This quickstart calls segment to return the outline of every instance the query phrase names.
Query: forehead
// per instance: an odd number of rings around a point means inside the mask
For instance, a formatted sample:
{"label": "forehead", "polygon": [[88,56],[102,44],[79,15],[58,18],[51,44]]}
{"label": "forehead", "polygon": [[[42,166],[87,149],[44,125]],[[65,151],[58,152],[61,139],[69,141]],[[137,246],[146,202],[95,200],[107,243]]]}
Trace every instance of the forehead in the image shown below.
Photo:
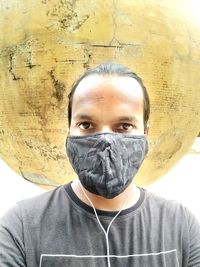
{"label": "forehead", "polygon": [[118,100],[122,102],[139,102],[143,101],[143,93],[142,88],[138,81],[131,77],[127,77],[112,75],[92,75],[83,79],[78,85],[75,91],[73,98],[73,102],[79,102],[79,104],[83,104],[87,102],[98,100],[98,101],[103,100],[101,101],[112,100]]}

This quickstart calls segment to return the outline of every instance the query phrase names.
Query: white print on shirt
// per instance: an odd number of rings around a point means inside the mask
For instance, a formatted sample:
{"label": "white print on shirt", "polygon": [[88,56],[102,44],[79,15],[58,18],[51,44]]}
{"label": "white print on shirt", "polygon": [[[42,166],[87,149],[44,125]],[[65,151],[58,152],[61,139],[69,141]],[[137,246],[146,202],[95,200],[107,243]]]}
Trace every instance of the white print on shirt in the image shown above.
{"label": "white print on shirt", "polygon": [[[116,267],[120,266],[129,267],[133,266],[142,267],[157,267],[155,266],[162,267],[162,266],[169,267],[180,267],[178,260],[177,254],[177,250],[173,248],[173,250],[142,254],[122,255],[110,255],[110,260],[111,266]],[[107,255],[72,255],[50,254],[42,254],[40,258],[40,263],[39,267],[47,267],[52,266],[61,267],[65,266],[72,267],[98,267],[107,266]]]}

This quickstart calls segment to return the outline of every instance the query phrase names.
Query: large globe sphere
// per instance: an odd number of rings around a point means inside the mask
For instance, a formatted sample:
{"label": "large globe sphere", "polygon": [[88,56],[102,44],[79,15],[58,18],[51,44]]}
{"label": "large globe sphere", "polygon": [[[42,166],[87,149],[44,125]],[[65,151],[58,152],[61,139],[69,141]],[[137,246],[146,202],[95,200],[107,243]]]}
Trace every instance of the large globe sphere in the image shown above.
{"label": "large globe sphere", "polygon": [[42,186],[50,187],[65,183],[75,177],[67,159],[65,148],[65,141],[68,129],[67,122],[67,96],[73,82],[87,69],[109,60],[126,65],[141,76],[149,92],[151,100],[151,113],[149,138],[150,148],[149,154],[137,176],[137,184],[144,186],[153,182],[166,172],[185,154],[199,132],[200,123],[200,23],[198,14],[200,6],[199,1],[161,0],[127,0],[110,1],[104,0],[89,1],[85,0],[76,1],[58,0],[25,0],[0,0],[1,5],[0,30],[0,157],[4,160],[18,173],[24,178]]}

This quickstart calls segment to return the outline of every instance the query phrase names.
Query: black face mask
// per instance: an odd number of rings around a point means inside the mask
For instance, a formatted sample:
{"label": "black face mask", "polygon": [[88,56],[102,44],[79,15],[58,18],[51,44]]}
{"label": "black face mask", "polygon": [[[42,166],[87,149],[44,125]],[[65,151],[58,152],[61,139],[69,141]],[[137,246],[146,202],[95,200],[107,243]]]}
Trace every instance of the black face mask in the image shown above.
{"label": "black face mask", "polygon": [[66,142],[66,148],[69,159],[83,187],[92,193],[108,198],[113,198],[124,191],[132,181],[143,161],[148,151],[148,143],[145,135],[137,135],[117,133],[101,133],[97,134],[84,136],[68,136]]}

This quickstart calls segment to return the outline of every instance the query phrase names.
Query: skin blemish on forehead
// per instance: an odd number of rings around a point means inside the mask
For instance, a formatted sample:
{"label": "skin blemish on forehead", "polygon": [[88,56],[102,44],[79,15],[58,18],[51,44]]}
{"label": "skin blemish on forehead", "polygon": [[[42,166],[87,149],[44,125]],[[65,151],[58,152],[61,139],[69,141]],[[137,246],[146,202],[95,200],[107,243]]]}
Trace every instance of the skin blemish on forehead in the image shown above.
{"label": "skin blemish on forehead", "polygon": [[72,119],[71,132],[76,131],[77,134],[81,122],[87,122],[87,126],[89,127],[88,122],[91,122],[90,129],[101,131],[99,129],[111,129],[116,128],[117,123],[120,129],[119,124],[128,123],[132,124],[132,129],[138,129],[138,132],[142,133],[144,132],[143,123],[143,93],[140,84],[134,79],[130,77],[113,76],[109,75],[104,76],[96,75],[92,75],[83,79],[78,85],[74,94],[72,106]]}
{"label": "skin blemish on forehead", "polygon": [[135,79],[128,77],[114,76],[108,75],[104,76],[96,75],[92,75],[94,76],[89,76],[83,79],[77,87],[74,95],[73,102],[77,101],[81,104],[92,102],[102,102],[109,98],[110,101],[119,100],[125,103],[129,101],[136,104],[142,100],[143,103],[143,93],[140,85]]}
{"label": "skin blemish on forehead", "polygon": [[108,76],[110,75],[104,76],[95,75],[87,77],[79,83],[74,94],[73,100],[73,104],[81,105],[83,106],[90,103],[93,105],[99,102],[103,102],[110,105],[114,104],[119,105],[127,105],[128,103],[137,106],[143,103],[143,93],[140,84],[134,79],[129,77],[113,76]]}

